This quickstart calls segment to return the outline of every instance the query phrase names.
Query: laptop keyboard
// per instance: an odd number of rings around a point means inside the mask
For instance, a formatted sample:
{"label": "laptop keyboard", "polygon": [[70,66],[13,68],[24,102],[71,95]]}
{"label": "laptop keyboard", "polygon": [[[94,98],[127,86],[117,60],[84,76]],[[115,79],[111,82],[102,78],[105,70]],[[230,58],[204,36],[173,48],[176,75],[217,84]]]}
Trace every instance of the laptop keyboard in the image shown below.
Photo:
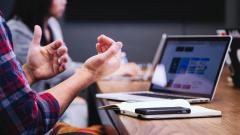
{"label": "laptop keyboard", "polygon": [[143,96],[152,97],[161,98],[176,99],[194,99],[190,97],[183,97],[171,95],[163,95],[151,93],[135,93],[131,95]]}

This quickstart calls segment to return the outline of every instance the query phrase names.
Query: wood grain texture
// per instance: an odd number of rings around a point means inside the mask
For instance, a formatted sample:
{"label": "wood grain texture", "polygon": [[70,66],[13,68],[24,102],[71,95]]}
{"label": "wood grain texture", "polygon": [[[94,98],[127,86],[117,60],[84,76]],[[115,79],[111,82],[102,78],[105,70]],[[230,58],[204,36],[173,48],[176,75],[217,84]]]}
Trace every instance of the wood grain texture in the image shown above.
{"label": "wood grain texture", "polygon": [[[205,107],[218,110],[221,110],[223,114],[222,117],[208,118],[179,119],[165,120],[153,120],[149,121],[145,120],[139,120],[135,118],[127,117],[129,116],[118,115],[118,117],[122,123],[125,127],[128,133],[132,135],[192,135],[240,135],[240,89],[234,88],[227,80],[229,73],[228,69],[224,68],[214,99],[211,103],[197,104]],[[128,83],[124,84],[124,82],[110,82],[114,85],[104,82],[106,83],[99,83],[99,85],[106,85],[104,86],[100,86],[102,92],[114,92],[110,90],[114,90],[115,93],[120,90],[126,91],[133,87],[135,91],[140,90],[145,90],[149,87],[149,83],[145,82],[143,83],[139,82],[132,83]],[[114,103],[113,101],[108,103]],[[137,83],[139,83],[138,87]]]}

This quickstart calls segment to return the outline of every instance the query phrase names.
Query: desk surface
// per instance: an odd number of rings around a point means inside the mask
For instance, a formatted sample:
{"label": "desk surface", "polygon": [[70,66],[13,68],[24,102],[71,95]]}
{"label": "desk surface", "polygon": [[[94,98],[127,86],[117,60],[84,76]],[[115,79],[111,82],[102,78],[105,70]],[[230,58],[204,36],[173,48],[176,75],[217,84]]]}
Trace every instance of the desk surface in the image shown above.
{"label": "desk surface", "polygon": [[[240,135],[240,90],[235,89],[228,83],[227,78],[229,72],[227,68],[224,68],[216,93],[214,100],[210,103],[200,104],[202,106],[218,110],[221,110],[223,114],[222,117],[210,118],[205,118],[183,119],[161,120],[154,120],[148,121],[144,120],[140,120],[126,116],[111,113],[108,117],[116,117],[110,119],[119,119],[112,122],[118,122],[113,124],[115,127],[113,128],[119,131],[114,132],[118,134],[144,135],[148,134],[149,135],[157,135],[159,134],[164,135],[168,134],[180,135],[184,134],[191,135],[210,135],[208,134],[215,135]],[[125,91],[132,90],[136,91],[141,90],[147,90],[149,86],[149,82],[136,82],[132,83],[125,81],[121,82],[117,81],[116,82],[112,81],[109,82],[102,81],[98,82],[99,89],[103,92],[119,92],[119,90]],[[112,103],[113,102],[105,101],[104,104]]]}

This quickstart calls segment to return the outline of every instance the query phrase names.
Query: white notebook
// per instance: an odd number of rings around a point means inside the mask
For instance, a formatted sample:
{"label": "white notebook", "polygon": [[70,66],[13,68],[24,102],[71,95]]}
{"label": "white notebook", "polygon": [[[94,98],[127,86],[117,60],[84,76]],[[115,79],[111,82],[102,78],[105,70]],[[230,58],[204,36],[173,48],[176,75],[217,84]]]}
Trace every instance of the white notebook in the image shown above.
{"label": "white notebook", "polygon": [[[204,107],[198,106],[192,106],[185,100],[181,99],[178,99],[174,100],[168,100],[154,101],[134,102],[124,102],[117,104],[113,105],[105,106],[100,107],[99,109],[109,109],[116,110],[121,114],[139,118],[144,119],[164,119],[183,118],[192,118],[211,117],[217,117],[222,115],[221,111],[210,109]],[[140,108],[154,108],[156,107],[182,107],[191,109],[191,113],[185,114],[166,114],[150,115],[146,115],[135,113],[135,109]]]}

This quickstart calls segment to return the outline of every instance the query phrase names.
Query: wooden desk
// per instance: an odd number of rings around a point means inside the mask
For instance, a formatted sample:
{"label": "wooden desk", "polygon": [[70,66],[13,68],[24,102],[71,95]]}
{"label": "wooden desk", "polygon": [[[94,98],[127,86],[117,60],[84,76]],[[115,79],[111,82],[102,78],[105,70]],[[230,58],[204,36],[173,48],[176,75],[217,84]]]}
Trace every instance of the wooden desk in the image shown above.
{"label": "wooden desk", "polygon": [[[154,120],[148,121],[144,120],[140,120],[126,116],[118,115],[111,111],[99,111],[100,116],[103,124],[107,127],[107,133],[111,134],[115,134],[146,135],[167,135],[171,134],[176,135],[240,135],[240,91],[234,88],[229,84],[227,80],[228,72],[227,68],[224,68],[213,102],[204,104],[199,104],[203,106],[214,109],[221,110],[223,114],[222,117],[210,118],[205,118],[183,119],[161,120]],[[102,92],[119,92],[119,90],[127,91],[128,90],[146,90],[149,86],[149,82],[136,82],[132,83],[126,82],[106,82],[102,81],[97,83]],[[98,105],[103,105],[113,103],[106,100],[98,100],[102,103]],[[105,119],[108,118],[108,120]]]}

